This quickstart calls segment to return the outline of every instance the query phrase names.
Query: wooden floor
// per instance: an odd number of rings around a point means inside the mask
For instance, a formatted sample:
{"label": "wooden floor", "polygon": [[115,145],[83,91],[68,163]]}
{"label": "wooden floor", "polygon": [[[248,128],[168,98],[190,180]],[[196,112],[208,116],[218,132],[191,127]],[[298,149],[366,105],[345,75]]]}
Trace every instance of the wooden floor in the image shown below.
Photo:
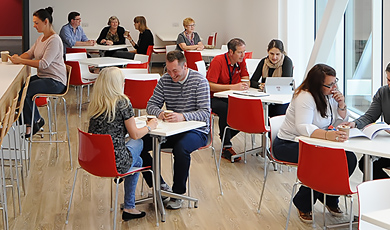
{"label": "wooden floor", "polygon": [[[192,155],[191,170],[191,195],[199,199],[199,208],[188,208],[186,201],[180,210],[167,210],[166,222],[156,227],[153,204],[140,205],[136,207],[147,212],[146,218],[122,222],[120,210],[118,210],[117,229],[269,229],[284,229],[292,187],[296,177],[296,169],[289,171],[284,167],[282,173],[270,171],[263,201],[261,214],[256,213],[262,186],[264,171],[263,167],[264,163],[262,157],[248,155],[246,165],[243,161],[232,163],[222,159],[221,168],[221,177],[224,195],[220,194],[214,161],[211,154],[211,150],[202,150]],[[60,144],[60,150],[57,158],[54,144],[34,144],[32,149],[31,166],[26,183],[26,193],[22,198],[22,214],[15,217],[9,200],[11,229],[19,230],[40,229],[112,229],[113,212],[110,212],[110,184],[113,180],[94,177],[83,171],[79,173],[70,216],[69,223],[65,224],[66,215],[75,169],[78,165],[77,158],[78,141],[77,136],[77,127],[87,131],[86,105],[84,105],[81,118],[77,116],[75,92],[72,87],[67,96],[69,114],[71,146],[74,169],[70,170],[68,153],[66,144]],[[299,220],[295,207],[293,208],[289,228],[294,229],[311,229],[311,225],[303,223]],[[166,181],[172,181],[170,159],[167,153],[162,159],[162,173]],[[238,153],[244,149],[244,135],[241,133],[233,139],[234,148]],[[322,224],[322,205],[317,202],[315,216],[318,229]],[[326,212],[328,222],[348,221],[347,217],[335,218]],[[58,109],[60,127],[63,131],[65,122],[60,105]],[[363,175],[357,169],[352,179],[359,181]],[[220,141],[218,138],[214,141],[218,154],[220,149]],[[120,188],[119,202],[123,203],[123,187]],[[357,214],[357,197],[355,196],[354,213]],[[136,194],[140,194],[141,180],[139,180]],[[40,109],[44,118],[47,116],[44,109]],[[260,137],[256,138],[256,146],[260,144]],[[342,198],[340,204],[344,210],[344,203]]]}

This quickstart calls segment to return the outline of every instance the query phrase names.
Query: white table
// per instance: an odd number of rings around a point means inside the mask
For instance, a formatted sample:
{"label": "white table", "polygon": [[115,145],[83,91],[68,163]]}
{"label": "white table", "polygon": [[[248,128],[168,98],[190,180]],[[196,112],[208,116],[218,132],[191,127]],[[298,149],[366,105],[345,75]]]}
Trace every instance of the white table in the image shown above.
{"label": "white table", "polygon": [[71,48],[82,48],[88,50],[98,50],[109,51],[121,49],[126,48],[132,46],[130,45],[125,45],[127,44],[119,45],[104,45],[96,44],[93,46],[74,46]]}
{"label": "white table", "polygon": [[121,69],[125,76],[125,79],[140,80],[158,80],[160,79],[160,75],[157,73],[142,74],[138,74],[126,73],[126,70],[128,69]]}
{"label": "white table", "polygon": [[128,59],[111,57],[96,57],[94,58],[78,59],[79,63],[96,67],[102,67],[127,65],[128,63],[137,64],[141,63],[140,61]]}
{"label": "white table", "polygon": [[381,210],[364,214],[361,217],[361,219],[367,222],[383,228],[386,229],[390,229],[390,209],[383,209],[385,210]]}
{"label": "white table", "polygon": [[[165,191],[161,191],[161,183],[160,179],[161,171],[161,144],[165,142],[167,137],[205,126],[206,126],[206,122],[195,121],[173,122],[164,122],[160,120],[159,121],[157,128],[149,133],[153,140],[153,165],[156,187],[157,205],[161,215],[161,221],[165,223],[165,218],[166,214],[161,197],[161,195],[167,196],[180,199],[184,199],[190,201],[195,202],[195,207],[197,207],[198,199]],[[145,126],[146,122],[146,116],[137,117],[136,121],[137,127],[141,127]]]}
{"label": "white table", "polygon": [[377,137],[371,140],[367,138],[363,137],[357,137],[351,138],[344,142],[338,142],[321,139],[313,138],[301,136],[296,139],[306,142],[310,144],[334,148],[340,148],[345,150],[364,154],[365,166],[365,170],[364,181],[372,180],[372,163],[373,161],[372,156],[390,158],[389,144],[390,140],[390,135],[384,131],[380,131]]}
{"label": "white table", "polygon": [[171,33],[158,33],[155,35],[161,39],[161,41],[166,42],[176,42],[178,35],[181,32],[179,32],[175,34]]}
{"label": "white table", "polygon": [[25,81],[30,72],[30,67],[23,65],[17,65],[10,62],[0,62],[0,74],[1,78],[0,91],[0,121],[2,120],[5,114],[8,107],[12,105],[12,100],[17,96]]}
{"label": "white table", "polygon": [[196,50],[191,50],[188,52],[200,52],[202,57],[214,57],[218,55],[223,54],[227,52],[226,50],[218,49],[204,49],[200,51]]}

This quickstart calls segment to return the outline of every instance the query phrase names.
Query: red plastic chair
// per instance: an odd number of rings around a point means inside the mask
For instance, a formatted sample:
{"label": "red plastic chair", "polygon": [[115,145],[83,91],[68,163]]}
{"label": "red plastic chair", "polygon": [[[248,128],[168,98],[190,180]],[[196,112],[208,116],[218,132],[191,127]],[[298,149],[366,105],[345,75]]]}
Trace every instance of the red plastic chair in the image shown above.
{"label": "red plastic chair", "polygon": [[148,62],[136,64],[132,64],[132,63],[127,64],[126,68],[144,69],[148,69],[149,74],[151,71],[151,59],[153,51],[153,47],[152,45],[148,46],[148,47],[146,55],[148,55]]}
{"label": "red plastic chair", "polygon": [[201,52],[191,51],[184,51],[184,54],[186,58],[187,62],[187,67],[194,70],[198,70],[196,65],[195,62],[203,60],[201,54]]}
{"label": "red plastic chair", "polygon": [[67,46],[66,51],[66,53],[87,53],[87,50],[84,48],[68,48]]}
{"label": "red plastic chair", "polygon": [[[323,215],[323,220],[324,228],[327,228],[325,214],[326,195],[344,195],[350,198],[351,202],[349,228],[352,230],[353,216],[353,201],[352,194],[356,194],[356,185],[351,186],[349,179],[348,166],[345,150],[313,145],[307,143],[299,140],[299,154],[297,176],[300,181],[294,184],[292,193],[286,225],[287,230],[292,205],[293,195],[298,184],[302,184],[312,189],[325,194],[324,196]],[[314,215],[312,215],[313,219],[313,225],[315,224]],[[312,210],[314,210],[314,205],[312,202]]]}
{"label": "red plastic chair", "polygon": [[154,88],[156,87],[158,81],[157,79],[149,80],[143,80],[125,79],[124,94],[128,96],[132,104],[133,108],[138,110],[138,116],[140,116],[140,110],[142,109],[146,109],[147,105],[147,103],[152,95],[153,95]]}
{"label": "red plastic chair", "polygon": [[245,54],[244,58],[247,59],[252,59],[253,52],[251,51],[249,52],[245,52]]}
{"label": "red plastic chair", "polygon": [[208,40],[207,45],[209,45],[215,47],[216,45],[217,32],[213,32],[215,33],[211,35],[208,37]]}
{"label": "red plastic chair", "polygon": [[[295,163],[287,162],[276,159],[273,152],[272,145],[273,141],[274,141],[281,126],[284,121],[285,117],[285,115],[281,115],[279,116],[275,116],[271,118],[269,118],[270,132],[270,142],[269,151],[267,151],[267,156],[270,160],[267,164],[265,160],[264,175],[263,187],[260,196],[259,204],[258,209],[258,213],[260,213],[260,210],[267,180],[269,166],[271,163],[275,165],[276,164],[290,166],[296,167],[299,164]],[[274,165],[275,169],[277,168]]]}
{"label": "red plastic chair", "polygon": [[[73,185],[68,208],[67,213],[66,224],[68,224],[69,214],[76,182],[78,170],[82,169],[95,176],[101,177],[116,178],[118,182],[119,179],[135,173],[148,171],[153,174],[150,166],[146,167],[134,167],[132,171],[124,174],[117,173],[114,148],[110,134],[92,134],[84,132],[78,129],[79,139],[79,148],[78,159],[80,166],[76,170],[74,178]],[[116,221],[118,205],[118,191],[119,185],[117,182],[116,184],[115,205],[114,210],[113,229],[116,230]],[[155,191],[153,192],[153,196],[155,207],[156,219],[156,223],[158,227],[157,201],[156,203]],[[155,188],[155,183],[153,178],[153,188]],[[111,210],[112,208],[112,198],[111,200]],[[112,197],[112,188],[111,190],[111,199]]]}
{"label": "red plastic chair", "polygon": [[[225,136],[227,129],[231,129],[236,130],[250,134],[265,134],[270,131],[265,127],[264,113],[261,99],[245,99],[232,96],[228,96],[228,111],[227,120],[228,126],[225,127],[223,138],[221,143],[224,143]],[[242,154],[233,155],[231,161],[233,163],[235,158],[239,157],[243,155],[244,157],[244,161],[246,164],[246,139],[244,142],[244,153]],[[265,152],[266,144],[267,140],[266,135],[263,135],[262,142],[263,152]],[[222,152],[222,148],[221,148],[219,160],[219,166],[221,160]]]}

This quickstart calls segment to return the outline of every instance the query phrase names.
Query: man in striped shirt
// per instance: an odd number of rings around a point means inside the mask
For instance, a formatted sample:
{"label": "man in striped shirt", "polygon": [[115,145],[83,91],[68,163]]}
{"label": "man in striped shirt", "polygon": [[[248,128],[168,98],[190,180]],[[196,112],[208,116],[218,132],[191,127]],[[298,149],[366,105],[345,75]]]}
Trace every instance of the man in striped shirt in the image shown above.
{"label": "man in striped shirt", "polygon": [[[166,142],[160,147],[165,148],[173,148],[174,164],[173,192],[179,194],[184,194],[186,191],[186,183],[190,166],[190,153],[207,144],[207,137],[210,130],[210,91],[208,82],[205,77],[198,72],[187,68],[186,60],[183,54],[179,51],[175,50],[168,53],[166,63],[167,73],[161,77],[147,105],[147,113],[156,116],[160,119],[170,122],[189,121],[193,120],[206,122],[206,126],[168,137]],[[151,136],[147,135],[143,138],[144,146],[141,156],[143,160],[143,166],[152,166],[152,158],[149,152],[152,148]],[[182,200],[171,198],[166,208],[175,209],[181,208]],[[150,173],[144,173],[144,177],[149,187],[152,187],[152,179]],[[174,111],[168,115],[164,115],[162,108],[165,103],[167,109]],[[168,187],[161,177],[161,183],[163,189]]]}

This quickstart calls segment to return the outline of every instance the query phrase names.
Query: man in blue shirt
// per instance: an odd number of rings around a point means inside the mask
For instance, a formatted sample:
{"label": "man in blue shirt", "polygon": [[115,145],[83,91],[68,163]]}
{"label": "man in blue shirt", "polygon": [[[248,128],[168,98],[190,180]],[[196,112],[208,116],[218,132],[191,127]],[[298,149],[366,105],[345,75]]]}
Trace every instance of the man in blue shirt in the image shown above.
{"label": "man in blue shirt", "polygon": [[80,13],[76,12],[70,12],[68,15],[68,21],[69,23],[63,26],[60,31],[60,36],[63,42],[64,51],[64,55],[66,52],[66,48],[70,48],[74,46],[91,46],[95,45],[96,42],[93,40],[88,40],[88,39],[80,25],[81,24],[81,20]]}

